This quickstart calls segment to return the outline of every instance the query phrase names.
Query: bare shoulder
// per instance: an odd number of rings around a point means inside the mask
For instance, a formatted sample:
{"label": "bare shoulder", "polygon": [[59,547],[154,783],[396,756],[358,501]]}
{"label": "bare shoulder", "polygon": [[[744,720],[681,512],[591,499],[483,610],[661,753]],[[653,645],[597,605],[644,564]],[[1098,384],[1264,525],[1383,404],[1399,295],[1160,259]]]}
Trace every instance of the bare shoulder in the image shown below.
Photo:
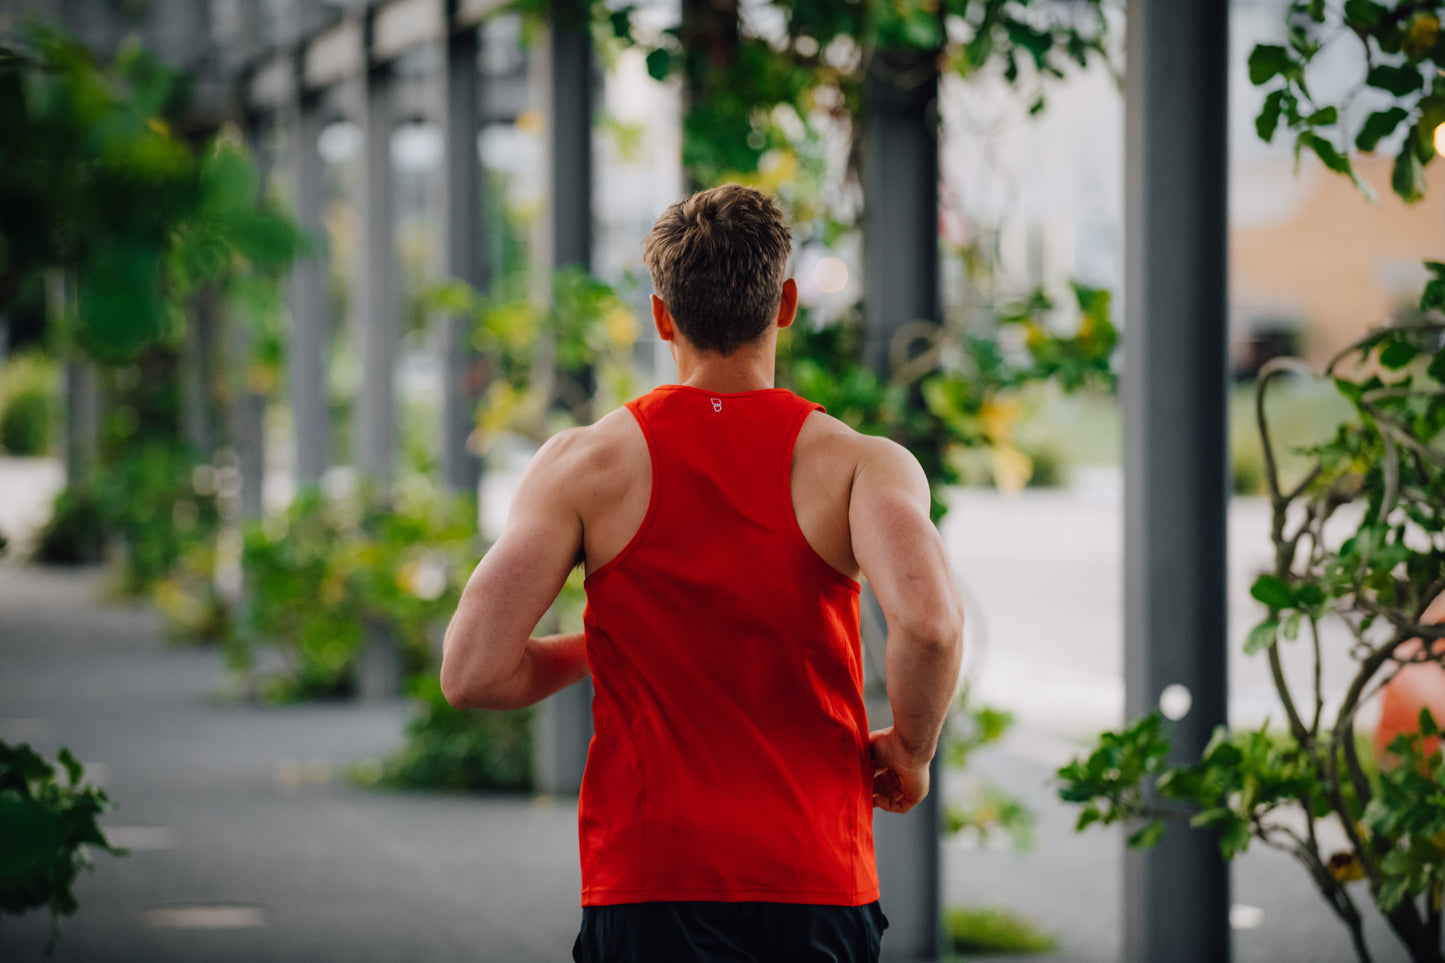
{"label": "bare shoulder", "polygon": [[908,449],[889,438],[862,433],[836,418],[821,412],[814,412],[805,423],[797,441],[798,457],[824,462],[832,472],[846,473],[855,487],[862,481],[866,487],[884,484],[921,494],[926,500],[928,488],[926,478],[916,458]]}
{"label": "bare shoulder", "polygon": [[534,468],[551,473],[571,474],[603,469],[619,460],[635,454],[638,446],[646,453],[646,441],[633,416],[623,407],[609,413],[591,425],[574,427],[562,430],[547,440],[537,452],[529,466],[529,472]]}

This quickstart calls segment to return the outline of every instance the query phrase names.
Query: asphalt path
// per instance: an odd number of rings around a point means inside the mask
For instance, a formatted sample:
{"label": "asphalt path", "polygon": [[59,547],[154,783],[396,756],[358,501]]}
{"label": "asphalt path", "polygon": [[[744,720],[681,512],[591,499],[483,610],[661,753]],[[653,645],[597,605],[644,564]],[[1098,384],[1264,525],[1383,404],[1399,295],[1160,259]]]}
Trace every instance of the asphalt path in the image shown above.
{"label": "asphalt path", "polygon": [[[355,789],[342,776],[347,763],[385,753],[400,742],[407,707],[398,702],[268,708],[226,700],[224,666],[215,650],[168,646],[154,611],[106,602],[99,572],[32,569],[0,561],[0,739],[31,743],[51,757],[68,745],[116,801],[104,824],[130,857],[99,856],[77,885],[80,913],[64,921],[56,961],[566,961],[579,918],[575,800],[387,793]],[[1122,709],[1119,642],[1119,494],[1116,478],[1093,483],[1011,499],[987,492],[960,492],[944,528],[956,570],[970,593],[969,656],[977,691],[1020,719],[1003,746],[978,755],[971,773],[950,773],[943,790],[952,799],[989,780],[1020,795],[1038,816],[1035,846],[1027,853],[955,838],[942,843],[945,904],[1001,907],[1031,919],[1058,938],[1060,948],[1040,963],[1111,963],[1120,957],[1122,838],[1113,831],[1072,832],[1076,811],[1058,802],[1051,775],[1103,727],[1116,724]],[[1349,963],[1344,931],[1287,856],[1252,850],[1234,865],[1235,963]],[[1259,542],[1267,513],[1257,504],[1237,499],[1231,511],[1231,636],[1241,636],[1253,616],[1247,587],[1268,544]],[[0,459],[0,526],[12,534],[32,529],[59,476],[46,462]],[[1231,716],[1245,725],[1276,711],[1260,662],[1231,654]],[[0,962],[40,959],[49,926],[43,914],[0,919]],[[1377,963],[1405,959],[1360,895]]]}

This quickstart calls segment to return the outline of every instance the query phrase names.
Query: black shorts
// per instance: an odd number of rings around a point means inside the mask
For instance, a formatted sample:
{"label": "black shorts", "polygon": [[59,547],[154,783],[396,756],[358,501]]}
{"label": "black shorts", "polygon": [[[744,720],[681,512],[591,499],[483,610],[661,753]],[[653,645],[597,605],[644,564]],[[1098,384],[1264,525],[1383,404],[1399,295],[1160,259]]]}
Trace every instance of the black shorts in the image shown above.
{"label": "black shorts", "polygon": [[572,950],[575,963],[792,963],[877,963],[882,935],[888,924],[878,902],[856,907],[758,902],[690,902],[674,901],[583,907],[582,928]]}

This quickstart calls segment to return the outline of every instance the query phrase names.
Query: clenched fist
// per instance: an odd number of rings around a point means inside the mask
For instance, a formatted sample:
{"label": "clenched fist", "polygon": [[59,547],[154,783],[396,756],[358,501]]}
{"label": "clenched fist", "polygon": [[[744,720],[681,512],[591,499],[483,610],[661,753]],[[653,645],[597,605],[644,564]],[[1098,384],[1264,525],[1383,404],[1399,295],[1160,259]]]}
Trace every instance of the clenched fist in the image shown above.
{"label": "clenched fist", "polygon": [[927,760],[921,762],[904,745],[891,727],[870,732],[870,757],[874,768],[873,795],[873,806],[895,813],[906,813],[927,796],[930,782]]}

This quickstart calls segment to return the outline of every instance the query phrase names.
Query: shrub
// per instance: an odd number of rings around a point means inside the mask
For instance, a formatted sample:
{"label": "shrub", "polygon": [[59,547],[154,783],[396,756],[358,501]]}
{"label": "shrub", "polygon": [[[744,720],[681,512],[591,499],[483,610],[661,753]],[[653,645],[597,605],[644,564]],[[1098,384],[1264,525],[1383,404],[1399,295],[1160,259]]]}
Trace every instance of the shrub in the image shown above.
{"label": "shrub", "polygon": [[50,448],[51,428],[54,416],[57,374],[54,364],[46,359],[32,355],[19,355],[8,360],[0,371],[0,449],[17,456],[33,456],[45,454]]}
{"label": "shrub", "polygon": [[404,668],[415,672],[429,666],[432,629],[454,611],[463,584],[476,557],[476,505],[469,497],[452,495],[416,475],[402,482],[391,499],[366,490],[333,499],[314,489],[302,493],[285,512],[245,528],[241,561],[249,589],[248,604],[228,642],[233,668],[249,674],[255,668],[257,649],[273,645],[285,658],[286,668],[253,686],[273,701],[349,695],[353,691],[358,659],[369,630],[383,630],[401,650]]}
{"label": "shrub", "polygon": [[1003,909],[991,908],[956,907],[945,910],[943,923],[949,949],[955,953],[1000,954],[1029,954],[1050,952],[1057,948],[1056,940],[1050,935],[1039,930],[1034,924]]}
{"label": "shrub", "polygon": [[417,701],[416,711],[406,727],[407,741],[403,747],[379,762],[358,764],[353,770],[354,777],[362,784],[407,788],[458,791],[495,790],[520,792],[532,790],[535,785],[533,767],[533,715],[530,709],[504,712],[453,709],[446,701],[435,672],[415,677],[411,694]]}
{"label": "shrub", "polygon": [[98,502],[93,492],[87,488],[69,488],[60,492],[53,503],[51,517],[39,532],[32,559],[42,564],[59,565],[76,565],[90,563],[99,559],[105,528]]}
{"label": "shrub", "polygon": [[55,769],[28,745],[11,746],[0,740],[0,914],[19,915],[35,908],[48,907],[51,915],[51,947],[59,936],[59,918],[73,914],[78,906],[72,887],[81,869],[94,869],[87,849],[92,846],[117,856],[127,853],[108,844],[95,819],[109,808],[109,799],[102,790],[81,784],[82,767],[68,749],[60,749],[59,760],[68,778],[64,785],[56,782]]}

